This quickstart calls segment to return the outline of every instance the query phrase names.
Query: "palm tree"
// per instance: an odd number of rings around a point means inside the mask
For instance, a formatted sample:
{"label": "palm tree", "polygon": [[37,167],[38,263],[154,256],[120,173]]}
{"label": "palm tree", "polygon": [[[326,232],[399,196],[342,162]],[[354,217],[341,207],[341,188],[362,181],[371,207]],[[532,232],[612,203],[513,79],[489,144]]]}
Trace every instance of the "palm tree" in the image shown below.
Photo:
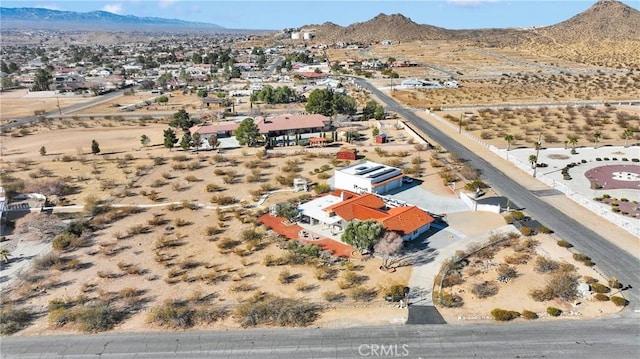
{"label": "palm tree", "polygon": [[3,263],[8,263],[10,255],[10,251],[6,248],[1,248],[0,251],[0,261],[5,262]]}
{"label": "palm tree", "polygon": [[535,155],[530,155],[529,157],[529,161],[531,164],[533,169],[534,168],[535,170],[535,166],[537,162],[537,156]]}
{"label": "palm tree", "polygon": [[634,135],[634,131],[632,129],[628,128],[627,128],[623,131],[622,136],[624,137],[625,141],[624,148],[628,147],[628,139]]}
{"label": "palm tree", "polygon": [[575,146],[577,145],[578,141],[578,137],[574,135],[568,137],[568,143],[572,146],[572,150],[575,150]]}
{"label": "palm tree", "polygon": [[514,136],[510,134],[506,134],[504,137],[504,140],[507,141],[508,145],[507,151],[511,150],[510,149],[511,144],[514,139]]}
{"label": "palm tree", "polygon": [[597,131],[594,134],[593,132],[594,144],[594,148],[597,148],[597,144],[599,139],[601,138],[602,134],[601,132]]}

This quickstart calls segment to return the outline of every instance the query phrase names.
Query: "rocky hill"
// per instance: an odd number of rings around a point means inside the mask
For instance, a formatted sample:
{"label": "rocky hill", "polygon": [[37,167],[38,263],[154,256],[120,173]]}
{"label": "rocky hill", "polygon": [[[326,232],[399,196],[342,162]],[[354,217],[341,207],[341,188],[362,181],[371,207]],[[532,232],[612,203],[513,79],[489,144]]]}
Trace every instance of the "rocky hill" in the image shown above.
{"label": "rocky hill", "polygon": [[637,10],[621,2],[613,0],[600,0],[585,11],[567,20],[552,26],[547,27],[540,30],[542,34],[552,37],[556,42],[565,43],[591,41],[614,40],[640,40],[640,11]]}
{"label": "rocky hill", "polygon": [[481,43],[491,46],[513,45],[530,43],[533,38],[538,42],[551,42],[560,43],[582,41],[589,39],[597,41],[604,39],[619,40],[640,39],[640,12],[618,1],[612,0],[600,0],[587,10],[563,22],[547,27],[535,29],[492,29],[450,30],[429,25],[417,24],[410,19],[400,14],[387,15],[381,14],[365,22],[357,23],[344,27],[331,23],[303,26],[302,31],[315,31],[317,41],[326,43],[343,42],[350,42],[371,43],[386,40],[400,41],[429,40],[463,40]]}

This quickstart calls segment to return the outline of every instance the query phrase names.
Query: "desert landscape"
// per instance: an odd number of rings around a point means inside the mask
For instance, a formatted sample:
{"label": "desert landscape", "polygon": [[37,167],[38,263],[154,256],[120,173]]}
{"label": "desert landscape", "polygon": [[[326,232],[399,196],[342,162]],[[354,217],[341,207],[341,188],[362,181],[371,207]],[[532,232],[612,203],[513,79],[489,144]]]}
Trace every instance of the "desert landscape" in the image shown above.
{"label": "desert landscape", "polygon": [[[173,86],[119,89],[112,97],[17,88],[0,92],[0,167],[3,191],[11,198],[23,194],[20,205],[36,204],[32,211],[2,226],[2,335],[34,335],[110,331],[118,333],[187,330],[223,330],[256,327],[310,327],[402,326],[408,319],[408,290],[420,279],[432,303],[447,323],[458,324],[498,321],[603,319],[618,314],[628,303],[616,278],[605,278],[591,259],[541,224],[529,228],[527,213],[498,205],[498,213],[466,210],[460,194],[502,200],[482,179],[483,173],[457,153],[447,151],[426,133],[415,132],[408,123],[347,76],[361,76],[427,121],[427,109],[478,141],[500,148],[565,148],[623,146],[631,150],[640,143],[640,110],[634,102],[640,94],[637,54],[639,40],[593,33],[581,42],[565,34],[582,31],[582,23],[597,16],[586,11],[586,16],[543,29],[493,31],[447,30],[416,24],[401,15],[382,16],[344,28],[333,24],[314,26],[314,41],[302,53],[312,59],[301,67],[325,60],[331,74],[317,70],[291,75],[281,64],[292,61],[290,54],[270,57],[273,77],[265,81],[227,74],[234,61],[204,70],[203,80],[189,79],[181,64]],[[418,188],[424,197],[458,206],[452,213],[424,209],[437,218],[427,234],[395,251],[389,267],[383,255],[362,252],[338,239],[299,231],[298,224],[278,213],[330,193],[335,170],[366,160],[401,169],[403,186]],[[192,144],[167,143],[166,130],[171,127],[180,137],[191,128],[171,124],[180,110],[196,123],[210,124],[276,114],[307,114],[313,88],[333,95],[346,93],[354,111],[340,114],[334,102],[326,116],[336,132],[326,146],[221,146],[205,152]],[[295,101],[256,100],[253,96],[227,96],[224,91],[251,89],[254,85],[301,89]],[[261,56],[262,47],[282,44],[257,36],[236,41],[227,51],[244,59]],[[456,80],[456,87],[402,89],[401,81],[414,78],[429,81]],[[354,72],[334,64],[376,58],[387,67]],[[417,255],[436,262],[438,269],[432,274],[412,262]],[[206,107],[203,97],[227,99],[231,105]],[[364,114],[367,105],[381,106],[382,114],[377,120]],[[329,40],[358,43],[357,50],[324,44]],[[417,66],[389,68],[391,60],[414,62]],[[434,240],[445,243],[433,256],[426,249]],[[352,151],[356,160],[339,160],[337,151]],[[318,83],[326,75],[340,83],[334,87]],[[293,187],[296,178],[309,186],[304,192]],[[608,39],[593,51],[589,45],[603,36]],[[510,224],[510,233],[494,232]],[[381,28],[389,43],[381,44]],[[622,29],[630,24],[619,18]],[[303,45],[290,41],[292,49]]]}

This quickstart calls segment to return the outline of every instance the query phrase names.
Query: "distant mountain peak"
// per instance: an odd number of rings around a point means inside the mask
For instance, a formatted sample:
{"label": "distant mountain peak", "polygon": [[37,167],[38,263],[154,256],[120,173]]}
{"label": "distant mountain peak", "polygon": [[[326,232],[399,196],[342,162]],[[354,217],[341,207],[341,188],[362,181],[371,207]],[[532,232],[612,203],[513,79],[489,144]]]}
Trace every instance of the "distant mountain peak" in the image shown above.
{"label": "distant mountain peak", "polygon": [[0,7],[0,18],[5,29],[14,27],[23,28],[53,28],[67,27],[79,30],[121,30],[142,29],[147,30],[152,29],[156,30],[197,29],[225,29],[219,25],[207,23],[152,17],[139,17],[131,15],[121,15],[101,10],[97,10],[89,12],[61,11],[42,8],[8,8]]}

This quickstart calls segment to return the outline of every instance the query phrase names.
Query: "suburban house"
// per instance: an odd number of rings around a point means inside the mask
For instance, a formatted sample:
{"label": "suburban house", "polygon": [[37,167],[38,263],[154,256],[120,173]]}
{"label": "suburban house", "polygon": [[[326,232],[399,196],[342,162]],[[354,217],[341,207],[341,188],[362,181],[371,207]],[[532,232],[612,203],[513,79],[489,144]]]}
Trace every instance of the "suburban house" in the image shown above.
{"label": "suburban house", "polygon": [[394,231],[399,233],[406,242],[417,238],[428,230],[434,220],[428,213],[415,206],[396,206],[387,202],[383,198],[373,194],[357,194],[350,191],[336,190],[331,193],[301,205],[297,207],[304,221],[308,221],[312,225],[319,225],[335,234],[342,232],[348,223],[353,220],[374,220],[382,224],[387,231]]}
{"label": "suburban house", "polygon": [[[290,135],[293,136],[308,133],[315,133],[331,131],[331,118],[318,114],[297,115],[291,114],[282,114],[268,117],[257,117],[253,120],[258,127],[260,134],[268,138],[273,138]],[[240,124],[241,120],[234,121],[222,121],[212,124],[196,125],[189,129],[192,136],[196,132],[200,134],[202,142],[201,149],[210,149],[209,140],[213,135],[219,138],[231,137]]]}
{"label": "suburban house", "polygon": [[401,169],[370,161],[357,163],[347,167],[336,169],[334,175],[334,188],[361,193],[369,193],[384,194],[391,190],[402,186],[404,174]]}

